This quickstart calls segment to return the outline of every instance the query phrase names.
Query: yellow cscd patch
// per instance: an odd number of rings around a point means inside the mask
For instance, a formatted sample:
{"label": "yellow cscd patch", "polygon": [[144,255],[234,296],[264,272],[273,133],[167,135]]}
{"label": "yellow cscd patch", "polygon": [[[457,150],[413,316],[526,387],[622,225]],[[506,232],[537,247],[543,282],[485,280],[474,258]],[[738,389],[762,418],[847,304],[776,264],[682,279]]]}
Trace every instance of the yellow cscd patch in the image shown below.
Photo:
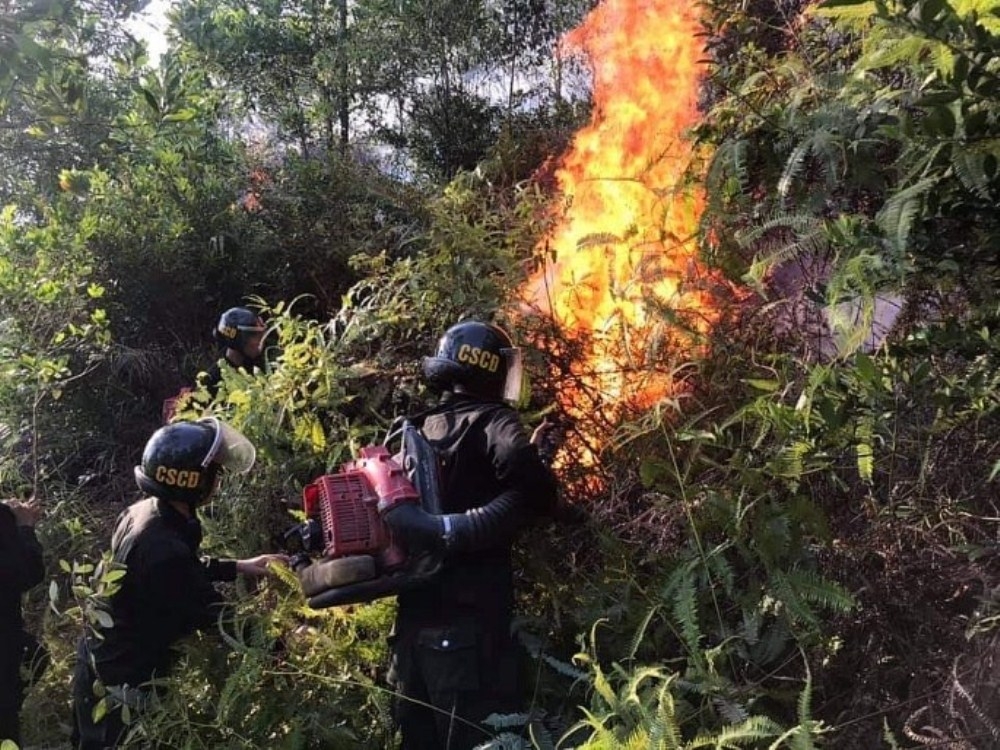
{"label": "yellow cscd patch", "polygon": [[193,489],[199,487],[201,476],[201,472],[196,470],[186,470],[170,468],[164,466],[160,466],[156,468],[155,476],[155,480],[160,483],[169,486]]}
{"label": "yellow cscd patch", "polygon": [[223,337],[231,339],[236,338],[238,334],[238,328],[231,326],[220,326],[218,330]]}
{"label": "yellow cscd patch", "polygon": [[500,356],[480,348],[471,346],[467,344],[463,344],[459,349],[457,357],[459,361],[470,365],[479,367],[489,372],[496,373],[500,362]]}

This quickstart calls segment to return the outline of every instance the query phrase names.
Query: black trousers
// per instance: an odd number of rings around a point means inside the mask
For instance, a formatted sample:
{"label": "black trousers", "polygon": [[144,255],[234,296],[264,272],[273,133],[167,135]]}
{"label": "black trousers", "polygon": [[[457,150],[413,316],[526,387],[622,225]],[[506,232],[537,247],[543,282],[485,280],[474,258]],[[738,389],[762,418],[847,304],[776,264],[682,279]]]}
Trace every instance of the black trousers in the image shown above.
{"label": "black trousers", "polygon": [[492,627],[487,623],[460,621],[444,625],[408,624],[398,619],[390,640],[392,663],[389,679],[397,693],[394,704],[394,716],[402,738],[402,750],[468,750],[489,740],[496,732],[481,722],[492,713],[505,714],[518,711],[517,650],[506,626]]}
{"label": "black trousers", "polygon": [[22,667],[26,670],[32,683],[38,680],[47,668],[49,660],[48,652],[35,637],[23,630],[5,630],[0,631],[0,740],[12,740],[17,743],[21,742],[19,717],[27,687],[22,679]]}
{"label": "black trousers", "polygon": [[93,713],[100,699],[94,693],[93,685],[97,677],[90,663],[85,643],[82,639],[78,646],[72,682],[73,710],[73,729],[71,741],[74,750],[106,750],[116,748],[124,736],[126,727],[122,718],[120,705],[111,705],[100,721],[93,721]]}
{"label": "black trousers", "polygon": [[22,656],[22,651],[19,639],[10,638],[7,642],[0,644],[0,740],[11,740],[18,744],[21,742],[19,717],[23,695],[23,687],[20,676],[20,667]]}

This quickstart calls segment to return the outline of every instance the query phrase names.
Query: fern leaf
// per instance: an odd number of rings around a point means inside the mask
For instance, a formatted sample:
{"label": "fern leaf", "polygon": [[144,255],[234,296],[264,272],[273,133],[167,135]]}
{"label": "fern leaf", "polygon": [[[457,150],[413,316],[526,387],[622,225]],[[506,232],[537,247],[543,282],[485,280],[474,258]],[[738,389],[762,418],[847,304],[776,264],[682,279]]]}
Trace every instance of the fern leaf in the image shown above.
{"label": "fern leaf", "polygon": [[799,144],[792,152],[786,162],[780,178],[777,184],[777,190],[782,199],[786,199],[792,184],[796,178],[801,172],[805,164],[806,159],[811,149],[811,140],[807,140]]}
{"label": "fern leaf", "polygon": [[773,571],[770,581],[777,584],[774,593],[781,599],[788,609],[803,622],[816,623],[816,616],[809,605],[815,605],[819,608],[830,610],[838,614],[845,614],[851,611],[855,605],[854,598],[842,586],[823,578],[818,573],[799,569],[784,572]]}
{"label": "fern leaf", "polygon": [[682,739],[680,724],[678,720],[676,703],[671,689],[673,678],[664,681],[660,688],[657,699],[657,711],[650,728],[650,737],[652,746],[666,750],[680,750]]}
{"label": "fern leaf", "polygon": [[733,594],[736,585],[735,574],[731,564],[724,554],[725,550],[729,548],[729,544],[720,544],[707,555],[705,560],[707,571],[713,582],[720,582],[725,593],[729,595]]}
{"label": "fern leaf", "polygon": [[957,149],[952,150],[952,167],[961,184],[968,190],[984,200],[989,200],[991,196],[989,178],[986,174],[983,164],[983,154],[967,149]]}
{"label": "fern leaf", "polygon": [[659,605],[653,605],[646,614],[632,638],[626,657],[630,660],[634,658],[645,637],[648,626],[654,616],[660,609]]}
{"label": "fern leaf", "polygon": [[799,722],[798,733],[793,736],[792,746],[793,750],[816,750],[812,742],[810,729],[814,724],[811,718],[811,704],[812,682],[811,673],[807,660],[803,658],[806,676],[805,683],[797,701],[797,717]]}
{"label": "fern leaf", "polygon": [[599,233],[592,233],[580,238],[577,242],[576,247],[580,250],[586,249],[597,246],[621,244],[625,240],[621,237],[612,233],[603,232]]}
{"label": "fern leaf", "polygon": [[874,419],[873,415],[866,415],[858,421],[855,430],[856,443],[855,447],[856,457],[859,474],[862,480],[870,484],[873,478],[874,468],[874,452],[873,447]]}
{"label": "fern leaf", "polygon": [[894,39],[887,39],[869,54],[863,56],[858,62],[858,67],[863,70],[875,70],[898,66],[902,63],[916,62],[929,52],[933,52],[934,43],[915,35]]}
{"label": "fern leaf", "polygon": [[700,662],[701,652],[700,642],[702,636],[698,619],[698,611],[695,578],[690,565],[686,565],[679,568],[673,573],[668,581],[666,592],[671,600],[672,613],[691,658]]}
{"label": "fern leaf", "polygon": [[700,733],[690,742],[685,746],[685,750],[705,747],[720,748],[738,747],[742,745],[749,745],[781,733],[782,728],[769,718],[762,716],[754,716],[738,724],[724,727],[713,733]]}
{"label": "fern leaf", "polygon": [[556,750],[556,746],[551,733],[544,725],[541,721],[533,720],[529,725],[529,736],[532,746],[535,750]]}
{"label": "fern leaf", "polygon": [[822,7],[815,8],[812,12],[817,16],[829,19],[840,25],[850,29],[860,29],[869,24],[876,13],[876,2],[865,2],[840,5],[828,3],[824,3]]}
{"label": "fern leaf", "polygon": [[876,221],[897,252],[901,253],[905,251],[913,221],[921,208],[923,196],[936,185],[937,180],[933,178],[926,178],[894,194],[886,202],[876,216]]}

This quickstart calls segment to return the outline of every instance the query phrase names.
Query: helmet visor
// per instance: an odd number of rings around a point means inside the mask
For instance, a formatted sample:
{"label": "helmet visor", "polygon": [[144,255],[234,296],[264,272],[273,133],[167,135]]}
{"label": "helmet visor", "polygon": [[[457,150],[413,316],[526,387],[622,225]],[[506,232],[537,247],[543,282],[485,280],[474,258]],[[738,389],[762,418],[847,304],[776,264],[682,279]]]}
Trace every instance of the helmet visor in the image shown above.
{"label": "helmet visor", "polygon": [[256,332],[260,333],[264,332],[266,328],[263,322],[260,318],[257,318],[252,325],[237,325],[237,330],[245,332]]}
{"label": "helmet visor", "polygon": [[521,397],[523,376],[522,350],[518,347],[500,349],[506,366],[506,376],[502,394],[503,400],[513,404],[519,403]]}
{"label": "helmet visor", "polygon": [[215,429],[215,437],[212,445],[208,453],[202,462],[202,467],[207,467],[214,462],[231,471],[238,473],[246,473],[253,466],[255,459],[255,447],[243,434],[213,416],[200,421],[212,425]]}

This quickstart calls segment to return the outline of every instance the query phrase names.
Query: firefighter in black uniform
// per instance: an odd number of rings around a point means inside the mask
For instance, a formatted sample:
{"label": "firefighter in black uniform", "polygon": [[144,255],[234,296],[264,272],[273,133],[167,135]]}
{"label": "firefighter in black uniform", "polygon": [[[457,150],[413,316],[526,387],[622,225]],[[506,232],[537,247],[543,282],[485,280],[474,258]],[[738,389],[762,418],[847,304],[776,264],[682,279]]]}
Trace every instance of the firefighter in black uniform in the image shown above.
{"label": "firefighter in black uniform", "polygon": [[[111,550],[114,561],[126,567],[120,588],[108,598],[107,607],[113,626],[86,633],[79,644],[73,682],[75,746],[84,750],[115,748],[126,732],[120,706],[126,704],[134,716],[149,696],[145,684],[170,670],[176,642],[197,630],[214,626],[224,599],[211,582],[232,580],[239,574],[255,577],[267,574],[269,564],[288,561],[284,555],[264,555],[239,561],[202,559],[197,555],[203,532],[196,511],[213,494],[222,468],[242,473],[252,468],[256,450],[243,435],[213,417],[191,422],[175,422],[156,431],[146,444],[140,466],[135,467],[136,482],[148,497],[133,504],[120,515],[113,533]],[[98,678],[112,698],[111,710],[99,721],[93,721],[93,711],[99,699],[95,696],[94,683]]]}
{"label": "firefighter in black uniform", "polygon": [[[242,368],[250,373],[263,368],[263,342],[266,330],[263,320],[251,310],[245,307],[234,307],[223,312],[213,332],[213,337],[224,350],[223,358],[219,360],[207,371],[197,374],[197,385],[206,389],[209,400],[214,399],[218,392],[224,366],[236,369]],[[161,417],[163,424],[169,424],[180,409],[189,407],[194,403],[203,408],[208,405],[199,401],[195,389],[185,385],[177,394],[162,402]]]}
{"label": "firefighter in black uniform", "polygon": [[214,338],[224,349],[224,357],[199,378],[199,384],[206,386],[213,397],[222,379],[222,364],[234,368],[242,368],[249,372],[262,367],[263,340],[266,329],[264,322],[256,313],[245,307],[234,307],[223,312],[213,333]]}
{"label": "firefighter in black uniform", "polygon": [[25,656],[25,648],[31,640],[23,628],[21,595],[42,581],[45,572],[41,547],[35,535],[34,526],[40,515],[40,505],[33,499],[25,502],[11,500],[0,503],[0,739],[20,743],[20,731],[19,714],[23,697],[23,687],[20,675],[20,668]]}
{"label": "firefighter in black uniform", "polygon": [[396,715],[404,750],[469,750],[493,734],[480,723],[491,713],[510,713],[519,710],[518,653],[510,631],[514,603],[511,546],[520,528],[554,509],[557,497],[556,481],[532,444],[514,409],[504,403],[518,400],[521,387],[520,351],[500,327],[472,320],[454,325],[441,337],[435,356],[424,359],[423,370],[429,384],[445,393],[439,405],[414,419],[441,459],[443,515],[430,515],[417,504],[405,503],[387,512],[384,519],[397,539],[411,551],[433,551],[443,556],[443,567],[431,580],[399,594],[397,617],[390,641],[392,654],[390,678],[397,692]]}

